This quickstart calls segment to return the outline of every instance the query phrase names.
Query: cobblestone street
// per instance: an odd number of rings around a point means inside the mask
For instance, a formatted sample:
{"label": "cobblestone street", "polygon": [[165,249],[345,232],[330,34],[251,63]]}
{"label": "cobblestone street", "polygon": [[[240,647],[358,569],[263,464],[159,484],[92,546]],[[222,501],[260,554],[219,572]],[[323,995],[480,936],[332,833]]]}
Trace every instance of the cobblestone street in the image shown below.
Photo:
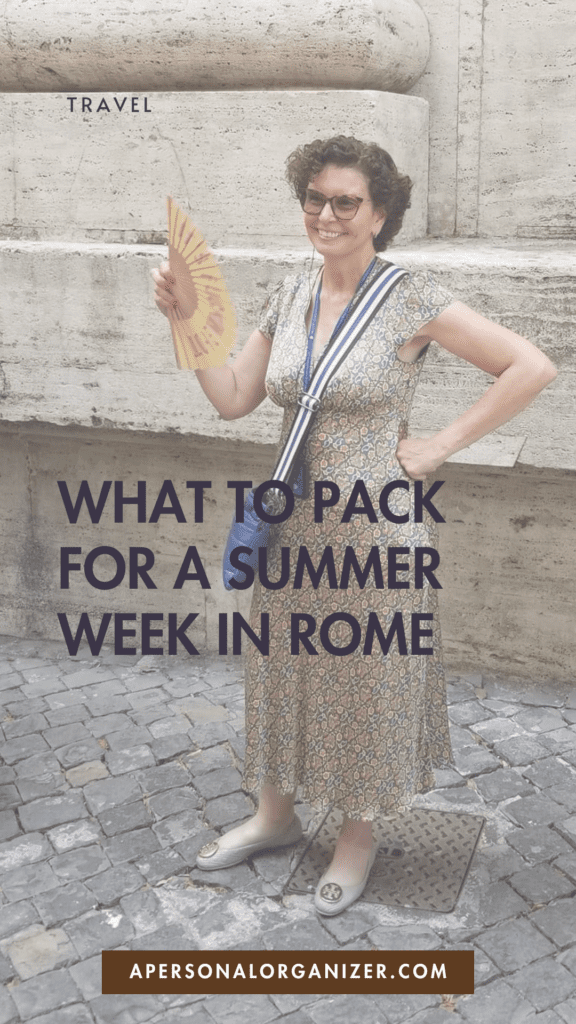
{"label": "cobblestone street", "polygon": [[[198,848],[253,812],[253,803],[240,787],[243,750],[243,691],[239,659],[92,657],[87,648],[70,658],[63,643],[0,637],[1,761],[0,778],[0,1024],[249,1024],[354,1024],[576,1024],[576,689],[488,680],[473,672],[450,679],[449,698],[457,770],[438,771],[436,791],[418,800],[424,806],[482,814],[487,820],[469,877],[453,914],[400,910],[360,902],[336,918],[319,918],[309,896],[279,895],[300,847],[258,856],[234,868],[207,874],[193,867]],[[102,949],[368,950],[372,949],[474,949],[477,991],[471,996],[369,996],[101,995],[100,954]],[[318,822],[304,804],[296,808],[305,827]]]}

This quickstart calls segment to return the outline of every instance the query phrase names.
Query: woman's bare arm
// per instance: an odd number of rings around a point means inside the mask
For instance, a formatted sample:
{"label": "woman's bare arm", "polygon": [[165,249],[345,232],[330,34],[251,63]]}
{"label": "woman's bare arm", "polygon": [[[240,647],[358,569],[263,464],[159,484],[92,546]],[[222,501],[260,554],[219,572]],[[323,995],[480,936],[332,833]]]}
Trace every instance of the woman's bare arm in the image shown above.
{"label": "woman's bare arm", "polygon": [[413,438],[399,441],[397,456],[406,473],[415,479],[423,479],[426,474],[432,472],[450,456],[506,422],[530,404],[539,392],[556,377],[557,373],[552,363],[539,349],[526,339],[482,316],[460,302],[455,302],[414,337],[423,341],[433,339],[444,348],[494,376],[497,380],[474,405],[445,428],[429,439]]}
{"label": "woman's bare arm", "polygon": [[257,329],[252,333],[238,357],[224,366],[195,371],[201,386],[209,399],[223,419],[229,420],[241,417],[253,411],[266,397],[265,379],[271,348],[271,341]]}

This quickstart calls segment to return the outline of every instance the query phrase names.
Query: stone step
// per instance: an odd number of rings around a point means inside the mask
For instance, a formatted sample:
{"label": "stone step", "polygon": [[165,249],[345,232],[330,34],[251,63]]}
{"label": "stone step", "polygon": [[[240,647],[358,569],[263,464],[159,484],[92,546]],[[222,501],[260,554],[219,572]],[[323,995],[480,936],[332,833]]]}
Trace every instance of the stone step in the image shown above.
{"label": "stone step", "polygon": [[[260,445],[272,443],[279,433],[280,410],[267,401],[252,415],[237,421],[222,421],[204,396],[192,372],[177,371],[169,328],[154,306],[150,270],[166,257],[164,246],[0,241],[0,262],[4,284],[5,329],[1,348],[3,420],[158,433],[166,432]],[[454,456],[454,460],[495,466],[519,463],[539,467],[576,469],[575,414],[576,367],[573,347],[575,274],[573,244],[544,247],[527,243],[508,248],[462,239],[452,242],[427,240],[389,251],[394,261],[413,270],[430,268],[455,296],[485,315],[529,337],[549,355],[561,371],[557,380],[525,411],[491,437]],[[426,359],[411,417],[411,433],[440,430],[478,398],[493,378],[433,345]],[[215,251],[238,314],[240,345],[254,328],[268,286],[309,266],[309,252],[224,249]]]}

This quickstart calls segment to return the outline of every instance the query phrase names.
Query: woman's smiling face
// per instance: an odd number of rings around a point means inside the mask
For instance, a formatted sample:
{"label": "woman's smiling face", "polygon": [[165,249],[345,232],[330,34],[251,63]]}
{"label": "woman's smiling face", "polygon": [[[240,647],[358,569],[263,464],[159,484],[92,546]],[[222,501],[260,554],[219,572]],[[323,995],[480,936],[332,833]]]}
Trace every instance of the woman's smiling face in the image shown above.
{"label": "woman's smiling face", "polygon": [[314,214],[304,213],[304,224],[310,241],[321,255],[333,255],[340,258],[364,250],[368,253],[374,254],[372,238],[380,232],[385,220],[384,212],[375,208],[370,197],[368,182],[364,174],[356,167],[343,167],[328,164],[308,184],[308,189],[319,193],[328,199],[338,196],[347,196],[353,199],[363,199],[353,219],[338,219],[334,214],[330,205],[327,201],[320,213]]}

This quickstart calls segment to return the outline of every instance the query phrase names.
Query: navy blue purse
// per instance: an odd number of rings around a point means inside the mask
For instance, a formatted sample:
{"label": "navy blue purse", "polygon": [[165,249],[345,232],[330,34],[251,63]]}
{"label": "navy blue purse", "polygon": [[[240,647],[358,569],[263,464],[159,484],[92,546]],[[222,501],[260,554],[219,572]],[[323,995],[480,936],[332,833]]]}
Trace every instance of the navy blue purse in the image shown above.
{"label": "navy blue purse", "polygon": [[[262,507],[271,518],[283,511],[285,498],[274,483],[287,484],[297,498],[306,496],[305,467],[298,462],[325,389],[393,289],[408,272],[389,263],[383,263],[362,292],[361,290],[374,267],[376,260],[371,263],[360,282],[356,294],[342,314],[311,379],[310,374],[312,351],[319,312],[321,281],[316,295],[308,338],[308,347],[304,372],[304,390],[298,401],[299,406],[283,450],[276,465],[270,485],[262,501]],[[233,518],[223,558],[223,581],[226,589],[243,589],[246,577],[241,568],[232,565],[231,555],[241,547],[241,562],[255,570],[258,562],[260,548],[268,546],[272,524],[262,519],[254,509],[254,489],[245,498],[243,521]]]}

